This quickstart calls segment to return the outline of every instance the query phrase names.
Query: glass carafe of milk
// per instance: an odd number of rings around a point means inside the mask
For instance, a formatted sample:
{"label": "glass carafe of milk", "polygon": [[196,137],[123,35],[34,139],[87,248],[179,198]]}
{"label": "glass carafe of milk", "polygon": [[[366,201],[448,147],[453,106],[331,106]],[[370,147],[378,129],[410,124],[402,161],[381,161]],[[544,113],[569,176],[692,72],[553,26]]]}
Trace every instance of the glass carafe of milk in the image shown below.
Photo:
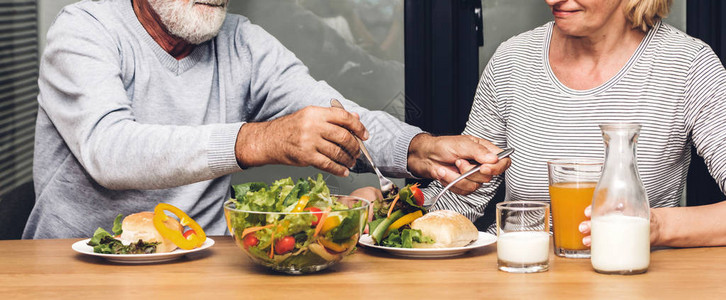
{"label": "glass carafe of milk", "polygon": [[650,260],[650,211],[646,193],[638,172],[636,157],[636,147],[641,125],[630,123],[600,125],[606,149],[605,160],[602,174],[594,193],[591,220],[591,263],[596,272],[611,274],[637,274],[647,272]]}

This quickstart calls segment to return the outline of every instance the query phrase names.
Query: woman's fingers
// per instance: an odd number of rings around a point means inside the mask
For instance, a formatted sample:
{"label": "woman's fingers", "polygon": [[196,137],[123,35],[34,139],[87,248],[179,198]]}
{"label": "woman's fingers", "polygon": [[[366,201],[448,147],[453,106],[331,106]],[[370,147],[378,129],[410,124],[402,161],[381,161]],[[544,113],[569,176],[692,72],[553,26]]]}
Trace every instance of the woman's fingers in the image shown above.
{"label": "woman's fingers", "polygon": [[583,237],[582,242],[585,246],[590,247],[591,243],[591,235],[590,237],[591,229],[591,223],[590,219],[592,210],[592,206],[590,205],[585,209],[584,214],[589,219],[580,223],[579,228],[578,228],[581,233],[586,235],[587,236]]}

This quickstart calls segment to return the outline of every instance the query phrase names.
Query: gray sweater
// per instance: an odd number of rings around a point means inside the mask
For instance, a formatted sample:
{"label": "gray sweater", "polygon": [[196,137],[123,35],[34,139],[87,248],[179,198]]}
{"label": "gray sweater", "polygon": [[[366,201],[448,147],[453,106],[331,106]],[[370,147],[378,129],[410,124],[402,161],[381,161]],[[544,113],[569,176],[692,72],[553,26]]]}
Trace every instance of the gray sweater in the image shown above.
{"label": "gray sweater", "polygon": [[[217,38],[199,46],[186,58],[177,60],[166,52],[149,36],[133,12],[130,0],[88,0],[64,7],[48,32],[48,43],[41,61],[39,84],[40,89],[33,170],[36,195],[36,203],[26,226],[23,238],[56,238],[89,237],[98,226],[110,227],[115,215],[150,210],[159,202],[170,203],[185,211],[211,235],[225,234],[226,229],[222,206],[224,199],[229,196],[230,174],[241,171],[236,162],[234,147],[238,131],[243,123],[270,120],[291,113],[309,105],[328,106],[330,98],[344,99],[341,95],[325,83],[314,80],[300,61],[273,37],[241,16],[229,13]],[[410,141],[420,130],[397,120],[386,113],[368,111],[352,102],[343,100],[345,107],[360,114],[372,137],[366,144],[374,155],[375,163],[391,176],[407,176],[407,152]]]}

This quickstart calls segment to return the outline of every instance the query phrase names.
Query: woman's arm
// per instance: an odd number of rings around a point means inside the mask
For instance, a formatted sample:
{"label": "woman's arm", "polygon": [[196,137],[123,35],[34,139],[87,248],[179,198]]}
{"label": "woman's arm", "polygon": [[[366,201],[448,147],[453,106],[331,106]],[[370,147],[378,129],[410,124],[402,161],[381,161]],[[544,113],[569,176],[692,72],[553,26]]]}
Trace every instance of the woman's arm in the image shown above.
{"label": "woman's arm", "polygon": [[[497,83],[507,79],[501,77],[502,71],[496,66],[500,55],[498,51],[489,62],[486,67],[479,82],[470,114],[463,135],[468,135],[488,141],[500,148],[507,147],[505,120],[501,113],[501,105],[497,90]],[[456,211],[474,221],[483,215],[486,207],[495,194],[502,181],[501,176],[495,176],[491,181],[469,195],[463,196],[450,193],[445,193],[432,208],[436,210],[445,209]],[[422,190],[427,198],[433,197],[444,188],[439,182],[435,182]],[[457,162],[457,167],[461,173],[468,171],[472,166],[469,162]]]}
{"label": "woman's arm", "polygon": [[[726,218],[722,218],[726,213],[726,201],[715,204],[691,207],[668,207],[651,209],[650,226],[650,234],[651,246],[684,247],[726,246]],[[588,235],[583,238],[583,245],[591,247],[591,221],[587,220],[581,223],[579,228],[582,233]],[[591,215],[591,206],[585,209],[585,215],[589,219]]]}
{"label": "woman's arm", "polygon": [[714,204],[701,206],[687,207],[656,208],[651,210],[651,246],[686,247],[713,246],[722,246],[726,245],[726,208],[726,202],[720,202]]}

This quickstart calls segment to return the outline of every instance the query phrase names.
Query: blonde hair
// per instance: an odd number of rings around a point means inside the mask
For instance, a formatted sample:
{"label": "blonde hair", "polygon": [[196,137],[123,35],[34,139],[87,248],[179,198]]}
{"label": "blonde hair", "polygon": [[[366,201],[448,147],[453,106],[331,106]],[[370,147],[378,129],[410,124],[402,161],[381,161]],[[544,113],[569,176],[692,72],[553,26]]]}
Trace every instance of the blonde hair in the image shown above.
{"label": "blonde hair", "polygon": [[660,20],[666,17],[669,13],[671,4],[673,3],[673,0],[628,0],[625,6],[625,12],[627,20],[631,22],[634,28],[638,28],[645,32],[650,28],[651,28]]}

